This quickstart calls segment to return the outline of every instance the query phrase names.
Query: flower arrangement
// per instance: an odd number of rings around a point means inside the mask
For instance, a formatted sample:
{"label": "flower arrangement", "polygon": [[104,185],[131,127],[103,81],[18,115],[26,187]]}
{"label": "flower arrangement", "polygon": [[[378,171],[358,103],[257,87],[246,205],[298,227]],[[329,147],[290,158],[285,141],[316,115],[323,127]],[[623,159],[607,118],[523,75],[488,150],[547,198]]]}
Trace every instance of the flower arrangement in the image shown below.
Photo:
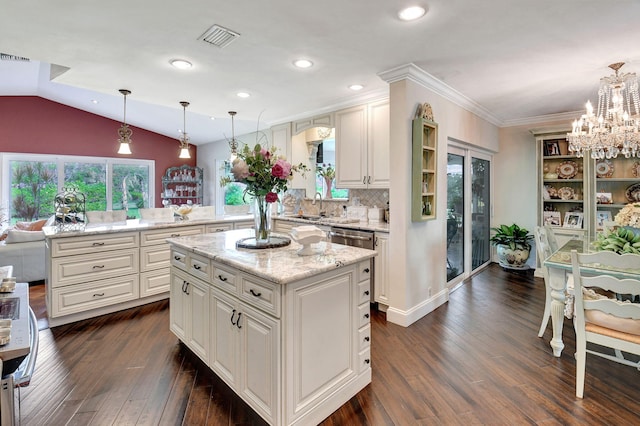
{"label": "flower arrangement", "polygon": [[231,171],[234,178],[226,177],[221,180],[221,187],[233,182],[239,182],[247,185],[243,194],[249,194],[255,197],[265,197],[267,203],[272,203],[278,201],[278,192],[283,192],[287,190],[287,185],[293,177],[293,172],[299,172],[303,174],[307,169],[304,164],[292,165],[282,156],[275,156],[276,148],[272,147],[270,151],[258,144],[251,148],[246,144],[238,153],[237,158],[233,161]]}
{"label": "flower arrangement", "polygon": [[640,203],[630,203],[623,207],[616,215],[614,219],[615,223],[621,226],[628,226],[638,228],[640,228]]}
{"label": "flower arrangement", "polygon": [[318,176],[322,177],[329,180],[333,180],[335,177],[335,169],[330,163],[328,164],[324,164],[323,162],[322,166],[317,166],[316,171]]}

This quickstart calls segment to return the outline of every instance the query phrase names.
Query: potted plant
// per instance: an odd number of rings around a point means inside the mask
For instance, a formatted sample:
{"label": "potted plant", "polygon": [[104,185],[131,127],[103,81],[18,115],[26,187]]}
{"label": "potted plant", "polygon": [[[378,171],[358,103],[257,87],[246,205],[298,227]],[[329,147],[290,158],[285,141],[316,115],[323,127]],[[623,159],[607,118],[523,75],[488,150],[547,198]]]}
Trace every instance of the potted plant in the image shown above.
{"label": "potted plant", "polygon": [[530,254],[531,246],[530,242],[534,237],[527,229],[519,227],[516,223],[509,226],[503,224],[495,228],[491,228],[495,233],[490,239],[491,244],[497,248],[499,263],[502,267],[517,269],[526,269],[529,267],[526,264]]}

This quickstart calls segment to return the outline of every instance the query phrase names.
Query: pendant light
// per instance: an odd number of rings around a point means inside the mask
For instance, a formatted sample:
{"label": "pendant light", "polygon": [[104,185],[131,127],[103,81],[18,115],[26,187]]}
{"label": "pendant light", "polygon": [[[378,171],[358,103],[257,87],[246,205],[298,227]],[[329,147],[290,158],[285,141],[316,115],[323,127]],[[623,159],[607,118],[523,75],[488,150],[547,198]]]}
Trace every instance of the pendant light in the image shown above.
{"label": "pendant light", "polygon": [[181,101],[180,103],[183,107],[183,126],[182,135],[180,141],[180,151],[179,158],[184,159],[189,159],[191,158],[189,150],[189,139],[186,130],[186,107],[189,106],[189,102]]}
{"label": "pendant light", "polygon": [[235,111],[230,111],[228,112],[231,117],[232,131],[232,137],[230,141],[228,142],[230,149],[230,162],[233,163],[237,156],[237,152],[238,144],[237,140],[235,139],[234,128],[234,116],[238,113]]}
{"label": "pendant light", "polygon": [[131,139],[132,131],[126,123],[126,99],[127,95],[131,94],[131,91],[124,89],[120,89],[119,91],[124,97],[124,111],[123,122],[121,126],[118,130],[119,140],[118,138],[119,145],[118,154],[127,155],[131,155],[132,153],[130,146],[132,142]]}

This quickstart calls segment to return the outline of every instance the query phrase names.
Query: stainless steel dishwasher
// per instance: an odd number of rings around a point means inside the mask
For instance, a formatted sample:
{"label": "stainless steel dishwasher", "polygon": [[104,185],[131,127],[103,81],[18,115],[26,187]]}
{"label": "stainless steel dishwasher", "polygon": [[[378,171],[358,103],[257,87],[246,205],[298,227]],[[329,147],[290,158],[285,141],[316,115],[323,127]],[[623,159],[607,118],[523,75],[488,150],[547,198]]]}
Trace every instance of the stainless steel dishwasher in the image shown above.
{"label": "stainless steel dishwasher", "polygon": [[[371,250],[375,250],[375,240],[373,231],[367,231],[352,229],[337,227],[331,227],[330,232],[330,239],[332,243],[342,244],[344,245],[363,248]],[[370,302],[374,304],[374,287],[375,258],[371,258],[370,289]]]}

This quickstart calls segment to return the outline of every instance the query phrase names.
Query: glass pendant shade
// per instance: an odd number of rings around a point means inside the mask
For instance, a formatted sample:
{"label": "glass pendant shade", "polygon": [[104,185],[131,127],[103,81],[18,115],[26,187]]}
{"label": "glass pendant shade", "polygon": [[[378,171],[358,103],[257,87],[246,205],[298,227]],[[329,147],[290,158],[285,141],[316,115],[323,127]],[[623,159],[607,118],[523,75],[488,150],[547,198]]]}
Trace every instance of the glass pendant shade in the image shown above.
{"label": "glass pendant shade", "polygon": [[235,139],[234,124],[234,116],[238,113],[234,111],[230,111],[228,112],[231,117],[232,131],[232,137],[230,141],[228,141],[228,142],[230,149],[230,162],[233,163],[237,156],[237,152],[238,144],[237,140]]}
{"label": "glass pendant shade", "polygon": [[179,158],[186,159],[187,159],[191,158],[190,153],[188,148],[184,147],[180,149],[180,151]]}
{"label": "glass pendant shade", "polygon": [[186,131],[186,107],[189,106],[189,102],[181,101],[180,103],[183,108],[183,126],[182,135],[180,141],[180,149],[179,158],[184,159],[189,159],[191,158],[189,150],[189,138]]}
{"label": "glass pendant shade", "polygon": [[131,139],[132,131],[126,123],[126,99],[127,95],[131,94],[131,91],[124,89],[120,89],[119,91],[124,97],[124,109],[123,122],[121,126],[118,130],[119,139],[118,140],[119,144],[119,148],[117,153],[123,155],[131,155],[132,153],[130,146],[132,142]]}

